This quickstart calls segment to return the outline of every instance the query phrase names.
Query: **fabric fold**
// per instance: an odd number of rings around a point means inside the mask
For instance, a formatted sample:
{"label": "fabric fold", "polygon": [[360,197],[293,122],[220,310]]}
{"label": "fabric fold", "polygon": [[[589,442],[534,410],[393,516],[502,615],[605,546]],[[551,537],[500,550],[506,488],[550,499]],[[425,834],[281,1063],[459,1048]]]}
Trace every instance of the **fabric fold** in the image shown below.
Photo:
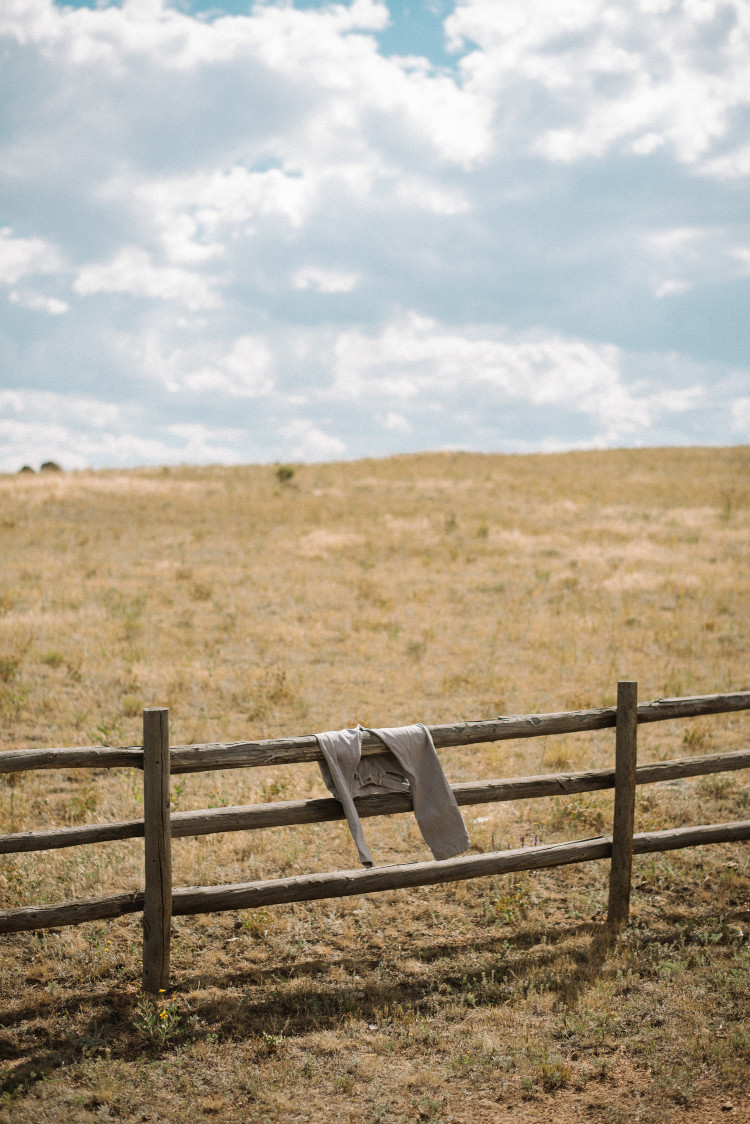
{"label": "fabric fold", "polygon": [[329,731],[316,736],[324,757],[320,770],[327,788],[341,803],[363,866],[373,866],[373,859],[366,843],[354,801],[357,796],[380,792],[410,791],[417,824],[435,859],[449,858],[468,849],[470,841],[454,795],[445,777],[429,731],[422,723],[405,727],[370,729],[384,744],[384,753],[361,758],[362,726],[352,730]]}
{"label": "fabric fold", "polygon": [[380,738],[395,756],[402,768],[410,787],[415,816],[423,837],[436,859],[447,859],[468,849],[470,840],[454,795],[446,779],[430,733],[422,723],[398,728],[374,729],[370,731]]}
{"label": "fabric fold", "polygon": [[353,730],[348,729],[326,732],[315,735],[325,759],[321,764],[321,772],[327,788],[341,803],[362,864],[367,867],[373,866],[373,859],[365,841],[359,817],[354,804],[354,796],[356,789],[355,774],[361,758],[361,727]]}

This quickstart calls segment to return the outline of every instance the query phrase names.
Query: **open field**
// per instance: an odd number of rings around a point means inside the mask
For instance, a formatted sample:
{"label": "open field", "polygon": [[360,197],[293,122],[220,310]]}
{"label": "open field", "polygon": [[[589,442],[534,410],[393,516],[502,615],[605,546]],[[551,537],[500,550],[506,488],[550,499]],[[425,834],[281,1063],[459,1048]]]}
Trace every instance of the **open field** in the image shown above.
{"label": "open field", "polygon": [[[0,749],[139,742],[142,706],[169,705],[173,743],[268,737],[348,726],[448,721],[613,704],[617,679],[638,679],[640,700],[749,688],[750,448],[613,451],[543,456],[429,455],[298,468],[283,484],[273,466],[0,476]],[[174,920],[172,992],[155,1008],[140,995],[139,918],[0,939],[0,1121],[203,1120],[495,1121],[750,1121],[747,1075],[750,1058],[750,849],[739,843],[636,859],[631,927],[614,946],[603,933],[607,863],[334,901]],[[174,884],[201,885],[355,866],[357,855],[342,823],[175,841]],[[142,815],[140,774],[123,769],[0,776],[2,832]],[[127,842],[0,858],[0,908],[112,893],[142,886],[142,842]],[[464,809],[475,851],[591,836],[609,828],[611,792]],[[612,765],[615,734],[606,731],[441,751],[451,782]],[[750,778],[743,772],[638,789],[636,831],[750,817]],[[181,810],[326,794],[316,766],[174,776],[173,807]],[[641,727],[641,762],[748,747],[748,715],[736,714]],[[409,814],[364,822],[377,863],[405,862],[430,857]]]}

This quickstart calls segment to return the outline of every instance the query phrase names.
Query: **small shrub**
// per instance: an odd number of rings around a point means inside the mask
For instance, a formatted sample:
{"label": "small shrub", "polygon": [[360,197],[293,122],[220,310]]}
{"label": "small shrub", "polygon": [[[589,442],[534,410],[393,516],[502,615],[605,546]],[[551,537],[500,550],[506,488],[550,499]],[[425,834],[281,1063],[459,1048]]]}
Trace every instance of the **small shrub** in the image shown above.
{"label": "small shrub", "polygon": [[710,730],[703,726],[692,726],[685,731],[682,740],[682,744],[689,749],[693,750],[706,749],[710,744],[712,739]]}
{"label": "small shrub", "polygon": [[86,818],[88,814],[96,809],[98,801],[98,794],[95,788],[90,786],[77,792],[71,797],[67,813],[67,818],[71,824],[75,824],[82,823]]}
{"label": "small shrub", "polygon": [[275,475],[278,482],[283,485],[288,484],[292,479],[295,474],[295,470],[292,466],[284,464],[277,467],[275,471]]}
{"label": "small shrub", "polygon": [[241,922],[242,928],[252,936],[258,938],[267,935],[271,921],[271,917],[268,911],[263,908],[247,913]]}
{"label": "small shrub", "polygon": [[138,697],[131,695],[126,695],[122,701],[122,713],[128,717],[134,717],[140,714],[143,708],[141,701]]}
{"label": "small shrub", "polygon": [[176,1001],[163,998],[165,992],[161,991],[159,997],[152,997],[145,994],[139,999],[132,1025],[152,1042],[158,1045],[164,1045],[176,1037],[180,1033],[182,1021]]}
{"label": "small shrub", "polygon": [[260,1046],[263,1053],[269,1055],[278,1053],[283,1046],[285,1042],[283,1034],[275,1035],[264,1031],[261,1036]]}
{"label": "small shrub", "polygon": [[263,784],[261,788],[261,795],[263,802],[270,802],[279,797],[283,796],[288,789],[289,785],[287,780],[281,779],[274,779]]}
{"label": "small shrub", "polygon": [[0,681],[7,683],[11,682],[16,678],[21,662],[19,657],[15,656],[0,656]]}
{"label": "small shrub", "polygon": [[96,729],[87,731],[87,736],[90,740],[92,744],[99,744],[103,746],[110,746],[115,745],[120,742],[123,736],[123,727],[115,720],[108,722],[103,720],[97,724]]}
{"label": "small shrub", "polygon": [[8,722],[12,722],[19,718],[27,695],[26,689],[22,688],[14,689],[6,688],[0,691],[0,718]]}
{"label": "small shrub", "polygon": [[538,1071],[538,1080],[545,1092],[552,1092],[558,1089],[564,1088],[569,1085],[572,1077],[572,1068],[567,1064],[560,1061],[548,1061],[540,1064]]}
{"label": "small shrub", "polygon": [[275,666],[265,670],[262,675],[252,687],[252,702],[248,710],[248,719],[262,719],[268,716],[270,710],[275,706],[294,702],[294,692],[289,683],[286,671],[282,668]]}
{"label": "small shrub", "polygon": [[409,658],[415,661],[421,660],[425,652],[427,646],[424,640],[413,640],[408,643],[406,647],[406,653]]}
{"label": "small shrub", "polygon": [[512,877],[504,892],[493,898],[489,904],[489,916],[491,920],[502,920],[509,925],[526,917],[532,900],[531,888],[527,877]]}
{"label": "small shrub", "polygon": [[185,791],[187,782],[181,778],[178,780],[174,780],[172,784],[170,803],[170,809],[174,811],[178,810],[181,799]]}
{"label": "small shrub", "polygon": [[552,829],[559,830],[568,827],[573,827],[580,830],[602,831],[605,825],[605,817],[600,801],[596,795],[582,794],[575,797],[555,797],[552,801],[552,808],[547,822]]}
{"label": "small shrub", "polygon": [[702,777],[698,784],[698,790],[701,796],[716,799],[720,799],[725,797],[732,793],[736,786],[736,779],[730,774],[718,774]]}
{"label": "small shrub", "polygon": [[315,1070],[315,1060],[312,1056],[307,1055],[304,1060],[302,1065],[299,1071],[302,1076],[308,1079],[313,1077]]}

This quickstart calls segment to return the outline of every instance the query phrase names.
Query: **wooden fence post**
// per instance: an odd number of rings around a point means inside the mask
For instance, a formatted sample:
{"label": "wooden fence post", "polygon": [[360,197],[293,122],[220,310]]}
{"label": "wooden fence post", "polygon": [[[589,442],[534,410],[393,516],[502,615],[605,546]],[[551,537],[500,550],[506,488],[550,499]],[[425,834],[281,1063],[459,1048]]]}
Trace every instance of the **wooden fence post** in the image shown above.
{"label": "wooden fence post", "polygon": [[169,711],[165,708],[149,708],[143,710],[143,755],[145,886],[143,920],[143,991],[155,994],[168,987],[169,977],[172,894],[170,802],[170,770]]}
{"label": "wooden fence post", "polygon": [[611,931],[617,932],[623,929],[627,923],[629,915],[632,867],[637,755],[637,681],[619,681],[617,695],[615,789],[612,853],[607,921]]}

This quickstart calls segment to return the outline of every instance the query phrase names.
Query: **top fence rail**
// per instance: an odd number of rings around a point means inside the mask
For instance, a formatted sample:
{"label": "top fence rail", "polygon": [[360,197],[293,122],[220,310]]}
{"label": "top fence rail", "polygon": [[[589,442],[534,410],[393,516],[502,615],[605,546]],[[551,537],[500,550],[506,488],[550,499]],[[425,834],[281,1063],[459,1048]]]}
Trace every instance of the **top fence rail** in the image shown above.
{"label": "top fence rail", "polygon": [[[585,710],[499,717],[489,720],[430,726],[436,748],[459,747],[488,742],[615,728],[617,711],[615,706]],[[171,746],[170,756],[171,774],[322,761],[322,755],[314,734],[287,738],[221,743],[209,743]],[[0,774],[43,769],[143,767],[143,749],[137,746],[118,748],[92,746],[86,747],[13,750],[0,752]],[[673,719],[750,710],[750,690],[720,694],[660,699],[638,705],[637,724]],[[383,752],[383,744],[376,736],[365,733],[362,740],[362,755],[372,755]]]}

